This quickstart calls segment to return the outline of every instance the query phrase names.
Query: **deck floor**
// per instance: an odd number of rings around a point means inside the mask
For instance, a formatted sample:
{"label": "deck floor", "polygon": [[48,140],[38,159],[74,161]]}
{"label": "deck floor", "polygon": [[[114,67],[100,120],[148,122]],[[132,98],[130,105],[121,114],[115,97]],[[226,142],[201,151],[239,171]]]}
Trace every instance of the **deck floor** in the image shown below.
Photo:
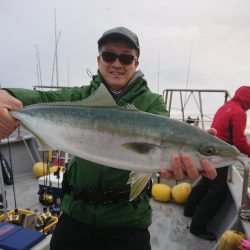
{"label": "deck floor", "polygon": [[[18,175],[14,177],[14,184],[15,188],[16,204],[17,208],[22,208],[26,209],[42,211],[43,206],[40,203],[38,198],[39,198],[37,193],[38,191],[38,179],[32,174],[34,173],[28,173],[24,174]],[[14,209],[15,207],[14,194],[13,190],[13,186],[12,185],[10,186],[6,186],[6,195],[7,199],[8,209]]]}
{"label": "deck floor", "polygon": [[161,203],[151,200],[151,203],[153,211],[153,222],[149,229],[151,234],[151,240],[152,250],[200,250],[207,250],[211,249],[216,243],[215,241],[211,241],[203,240],[191,234],[187,228],[190,223],[190,219],[183,216],[183,206],[176,204],[172,202],[166,203]]}

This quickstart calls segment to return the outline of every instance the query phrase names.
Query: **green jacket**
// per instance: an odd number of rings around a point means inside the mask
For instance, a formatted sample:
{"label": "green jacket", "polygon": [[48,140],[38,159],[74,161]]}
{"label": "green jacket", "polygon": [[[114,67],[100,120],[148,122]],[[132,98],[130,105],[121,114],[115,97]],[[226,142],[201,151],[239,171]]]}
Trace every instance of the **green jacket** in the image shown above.
{"label": "green jacket", "polygon": [[[130,202],[124,201],[113,204],[96,206],[87,203],[82,200],[73,200],[73,194],[69,191],[64,196],[61,207],[61,210],[75,219],[83,223],[93,225],[97,227],[124,227],[147,228],[151,223],[151,208],[149,202],[149,197],[145,194],[141,195],[137,206]],[[68,175],[68,184],[80,188],[87,188],[107,190],[125,189],[129,189],[127,183],[128,177],[130,172],[109,167],[87,161],[78,157],[75,157],[71,160]],[[97,89],[102,81],[100,75],[94,76],[89,86],[85,86],[46,92],[20,89],[6,89],[26,105],[42,102],[59,101],[76,101],[87,97]],[[125,89],[121,95],[116,97],[116,101],[118,105],[122,106],[127,103],[133,104],[137,108],[142,111],[168,116],[163,100],[160,95],[152,93],[149,89],[145,80],[140,75]]]}

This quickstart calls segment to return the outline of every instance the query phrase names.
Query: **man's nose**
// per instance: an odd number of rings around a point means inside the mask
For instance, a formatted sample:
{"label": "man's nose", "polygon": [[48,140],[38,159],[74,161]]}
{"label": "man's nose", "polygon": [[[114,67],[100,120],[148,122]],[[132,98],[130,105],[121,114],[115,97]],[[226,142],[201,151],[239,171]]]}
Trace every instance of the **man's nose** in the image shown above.
{"label": "man's nose", "polygon": [[115,66],[120,66],[124,65],[120,62],[119,58],[116,58],[115,61],[113,61],[112,65]]}

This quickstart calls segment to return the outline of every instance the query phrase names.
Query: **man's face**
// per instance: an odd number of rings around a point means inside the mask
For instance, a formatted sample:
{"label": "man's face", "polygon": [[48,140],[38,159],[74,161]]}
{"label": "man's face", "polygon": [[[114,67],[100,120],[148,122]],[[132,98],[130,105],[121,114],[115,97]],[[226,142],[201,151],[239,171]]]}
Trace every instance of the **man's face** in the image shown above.
{"label": "man's face", "polygon": [[112,62],[106,62],[103,57],[104,56],[100,55],[97,57],[98,65],[99,70],[107,85],[114,91],[119,91],[123,89],[134,74],[139,63],[139,62],[136,58],[136,49],[129,47],[129,45],[125,42],[108,42],[101,47],[101,52],[105,51],[106,52],[111,52],[117,55],[125,54],[127,55],[131,55],[135,56],[135,59],[131,62],[133,63],[126,65],[128,64],[121,63],[119,59],[117,58]]}

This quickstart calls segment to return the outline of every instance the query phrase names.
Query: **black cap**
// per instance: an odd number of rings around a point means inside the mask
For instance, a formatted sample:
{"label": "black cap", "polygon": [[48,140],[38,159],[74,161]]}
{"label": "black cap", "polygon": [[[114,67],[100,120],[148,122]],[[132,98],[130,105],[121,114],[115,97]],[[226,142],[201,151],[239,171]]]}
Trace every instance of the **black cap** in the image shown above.
{"label": "black cap", "polygon": [[130,30],[124,27],[118,27],[105,31],[107,32],[104,32],[100,39],[98,41],[98,45],[99,47],[113,39],[123,39],[130,42],[133,47],[138,50],[138,56],[140,53],[140,49],[139,42],[138,38],[136,34]]}

